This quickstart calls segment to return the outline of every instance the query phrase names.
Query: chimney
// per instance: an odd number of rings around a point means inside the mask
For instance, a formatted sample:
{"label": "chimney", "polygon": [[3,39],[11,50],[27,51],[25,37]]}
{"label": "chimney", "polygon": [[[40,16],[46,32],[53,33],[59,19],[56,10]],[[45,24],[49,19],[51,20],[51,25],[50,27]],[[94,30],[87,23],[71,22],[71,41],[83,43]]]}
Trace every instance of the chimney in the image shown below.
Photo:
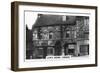
{"label": "chimney", "polygon": [[66,16],[64,14],[62,17],[62,21],[66,21]]}

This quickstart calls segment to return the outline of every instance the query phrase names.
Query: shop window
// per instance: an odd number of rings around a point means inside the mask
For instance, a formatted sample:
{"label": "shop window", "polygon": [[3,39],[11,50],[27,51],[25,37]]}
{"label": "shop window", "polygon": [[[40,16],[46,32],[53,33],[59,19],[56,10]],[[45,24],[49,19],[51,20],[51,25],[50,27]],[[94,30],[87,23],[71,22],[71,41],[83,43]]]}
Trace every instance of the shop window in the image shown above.
{"label": "shop window", "polygon": [[74,53],[75,49],[68,49],[68,54],[70,55],[74,55]]}
{"label": "shop window", "polygon": [[74,55],[75,49],[75,45],[71,44],[69,44],[68,47],[68,54],[70,55]]}
{"label": "shop window", "polygon": [[47,54],[50,55],[54,55],[54,48],[52,47],[48,47]]}
{"label": "shop window", "polygon": [[88,55],[89,53],[89,45],[80,45],[80,55]]}
{"label": "shop window", "polygon": [[43,57],[43,48],[38,48],[38,57]]}

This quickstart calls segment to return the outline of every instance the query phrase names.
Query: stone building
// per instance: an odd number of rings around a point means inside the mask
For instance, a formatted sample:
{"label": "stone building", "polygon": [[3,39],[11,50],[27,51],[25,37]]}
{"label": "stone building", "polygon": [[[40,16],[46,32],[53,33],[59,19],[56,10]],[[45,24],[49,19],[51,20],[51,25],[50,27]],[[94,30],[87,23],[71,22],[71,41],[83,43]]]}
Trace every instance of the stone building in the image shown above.
{"label": "stone building", "polygon": [[[57,56],[66,55],[70,55],[74,57],[78,56],[82,56],[89,55],[89,17],[85,16],[74,16],[58,15],[52,15],[42,14],[38,14],[38,17],[35,23],[32,28],[33,29],[29,31],[33,32],[31,33],[32,37],[31,36],[32,40],[31,44],[32,48],[30,48],[30,49],[32,53],[30,54],[29,55],[29,50],[27,49],[26,53],[27,59],[31,59],[29,58],[35,59],[39,59],[46,58],[46,56]],[[27,45],[31,42],[27,42],[29,43],[25,45]],[[26,38],[30,38],[28,37],[26,36]],[[28,33],[27,31],[26,33]],[[29,34],[28,36],[30,36]]]}

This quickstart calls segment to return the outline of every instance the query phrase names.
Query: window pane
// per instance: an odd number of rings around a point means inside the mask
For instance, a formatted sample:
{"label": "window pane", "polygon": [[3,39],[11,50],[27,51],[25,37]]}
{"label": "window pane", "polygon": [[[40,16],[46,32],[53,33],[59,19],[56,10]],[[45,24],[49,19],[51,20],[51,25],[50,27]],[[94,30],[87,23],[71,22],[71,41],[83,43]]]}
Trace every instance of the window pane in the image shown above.
{"label": "window pane", "polygon": [[48,47],[47,54],[50,55],[54,55],[54,48],[52,47]]}

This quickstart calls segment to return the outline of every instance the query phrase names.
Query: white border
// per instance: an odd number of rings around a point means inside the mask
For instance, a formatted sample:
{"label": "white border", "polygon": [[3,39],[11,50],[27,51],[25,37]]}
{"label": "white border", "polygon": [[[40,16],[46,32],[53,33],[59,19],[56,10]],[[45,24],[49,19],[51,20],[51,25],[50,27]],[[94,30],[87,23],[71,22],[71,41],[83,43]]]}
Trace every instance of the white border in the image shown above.
{"label": "white border", "polygon": [[[87,9],[73,8],[69,8],[55,7],[51,7],[35,6],[29,6],[19,5],[19,49],[18,47],[19,51],[18,50],[19,54],[18,56],[19,58],[19,68],[29,68],[33,67],[31,68],[38,67],[42,67],[55,66],[70,65],[75,65],[90,64],[95,64],[95,43],[94,45],[95,41],[95,29],[94,31],[95,27],[95,10],[93,9]],[[47,60],[48,61],[43,60],[35,61],[24,61],[24,56],[25,42],[24,44],[25,39],[22,37],[25,37],[24,34],[25,31],[23,30],[25,29],[24,26],[25,26],[24,21],[24,10],[28,10],[43,11],[51,11],[62,12],[60,13],[56,13],[60,15],[60,14],[63,15],[71,15],[84,16],[88,16],[90,17],[89,28],[89,40],[90,38],[89,42],[89,46],[90,44],[89,49],[90,47],[89,51],[90,49],[89,53],[89,57],[82,57],[74,58],[63,60],[64,59],[60,60],[53,61]],[[62,13],[63,12],[68,12],[83,13],[87,13],[85,14],[74,14]],[[87,15],[88,12],[90,15]]]}

